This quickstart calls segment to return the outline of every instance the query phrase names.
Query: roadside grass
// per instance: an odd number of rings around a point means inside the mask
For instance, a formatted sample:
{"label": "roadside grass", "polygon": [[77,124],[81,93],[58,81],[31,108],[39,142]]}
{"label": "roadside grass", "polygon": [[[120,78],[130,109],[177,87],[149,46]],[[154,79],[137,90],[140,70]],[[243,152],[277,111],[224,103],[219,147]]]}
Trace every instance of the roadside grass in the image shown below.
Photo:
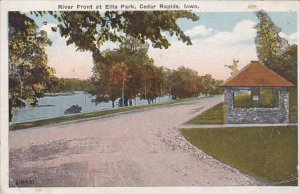
{"label": "roadside grass", "polygon": [[[180,130],[187,140],[200,149],[219,160],[230,165],[251,176],[255,177],[260,181],[264,182],[271,185],[297,185],[297,159],[298,153],[297,130],[297,126],[279,126],[277,127],[250,127],[218,128],[206,128],[192,129],[184,128]],[[188,124],[223,124],[225,120],[225,112],[224,103],[220,103],[188,121]],[[290,123],[297,123],[297,89],[290,89],[290,110],[289,115]],[[243,94],[238,102],[251,106],[245,102],[249,99]]]}
{"label": "roadside grass", "polygon": [[[224,124],[225,122],[225,118],[226,114],[224,104],[223,102],[207,110],[188,121],[187,124]],[[292,88],[291,90],[290,88],[289,115],[289,122],[292,123],[297,123],[298,119],[297,120],[298,114],[297,112],[298,108],[297,102],[298,98],[297,88]],[[242,107],[250,107],[249,100],[247,96],[248,95],[241,95],[238,99],[238,104],[243,104],[247,105]],[[265,93],[262,95],[270,95],[270,93]],[[269,97],[265,96],[262,98],[265,99]],[[268,103],[270,102],[266,102],[264,103]]]}
{"label": "roadside grass", "polygon": [[225,128],[219,128],[181,129],[182,134],[194,145],[203,151],[217,159],[233,167],[238,169],[242,172],[254,177],[258,180],[270,185],[297,185],[297,157],[298,153],[297,142],[297,126],[278,127],[247,127]]}
{"label": "roadside grass", "polygon": [[107,116],[112,115],[118,113],[127,112],[135,110],[139,110],[148,109],[166,106],[171,105],[177,103],[181,103],[200,99],[198,98],[188,98],[184,99],[178,99],[174,101],[169,102],[159,103],[147,105],[135,106],[120,108],[106,110],[94,112],[86,113],[75,114],[67,116],[58,117],[33,121],[25,122],[20,123],[10,124],[9,129],[11,131],[29,128],[41,126],[66,122],[84,119],[100,117],[101,116]]}
{"label": "roadside grass", "polygon": [[223,124],[225,121],[225,110],[224,103],[222,102],[211,108],[205,111],[199,115],[193,118],[186,123],[188,124]]}

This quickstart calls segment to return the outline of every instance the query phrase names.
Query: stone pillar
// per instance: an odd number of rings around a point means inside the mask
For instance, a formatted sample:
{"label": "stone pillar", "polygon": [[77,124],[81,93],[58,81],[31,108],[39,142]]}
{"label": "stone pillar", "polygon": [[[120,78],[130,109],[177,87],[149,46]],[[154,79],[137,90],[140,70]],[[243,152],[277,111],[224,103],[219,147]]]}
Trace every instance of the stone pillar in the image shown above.
{"label": "stone pillar", "polygon": [[229,123],[231,112],[233,108],[233,97],[234,99],[233,89],[229,87],[229,89],[227,86],[224,90],[224,101],[225,105],[226,117],[225,123]]}
{"label": "stone pillar", "polygon": [[281,109],[282,112],[285,116],[283,122],[284,123],[289,123],[289,92],[288,88],[282,88],[280,91],[281,95],[281,99],[280,97],[282,106]]}
{"label": "stone pillar", "polygon": [[280,103],[279,102],[279,92],[277,88],[275,88],[274,90],[273,88],[274,102],[274,106],[275,108],[279,108]]}
{"label": "stone pillar", "polygon": [[253,104],[254,107],[259,107],[260,101],[260,89],[258,88],[251,88],[251,97]]}

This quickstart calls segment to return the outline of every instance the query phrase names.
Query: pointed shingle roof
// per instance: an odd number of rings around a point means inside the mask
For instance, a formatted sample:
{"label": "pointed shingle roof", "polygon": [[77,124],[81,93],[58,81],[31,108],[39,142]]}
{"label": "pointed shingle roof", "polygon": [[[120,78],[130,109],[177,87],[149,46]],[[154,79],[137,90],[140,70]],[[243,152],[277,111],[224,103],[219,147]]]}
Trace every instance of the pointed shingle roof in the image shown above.
{"label": "pointed shingle roof", "polygon": [[257,61],[251,61],[251,63],[246,66],[241,70],[234,76],[223,83],[222,86],[229,87],[282,87],[290,87],[294,86],[293,84],[282,77]]}

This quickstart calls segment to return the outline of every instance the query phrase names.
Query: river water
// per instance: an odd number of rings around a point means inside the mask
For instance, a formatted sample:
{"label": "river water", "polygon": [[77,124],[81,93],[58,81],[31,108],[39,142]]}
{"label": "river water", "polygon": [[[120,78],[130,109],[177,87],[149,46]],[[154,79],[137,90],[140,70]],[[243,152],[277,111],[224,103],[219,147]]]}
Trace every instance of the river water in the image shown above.
{"label": "river water", "polygon": [[[18,123],[28,121],[44,119],[65,116],[64,111],[71,106],[76,104],[82,107],[82,113],[92,112],[97,111],[111,109],[112,107],[112,102],[110,101],[106,103],[104,102],[96,105],[92,100],[93,99],[92,95],[81,92],[79,92],[69,95],[47,96],[39,99],[38,106],[27,106],[22,108],[18,108],[13,110],[13,118],[12,123]],[[149,103],[145,100],[141,100],[137,97],[133,102],[133,106],[145,105]],[[169,96],[165,96],[156,99],[156,103],[172,101]],[[114,108],[118,108],[117,102],[116,104]]]}

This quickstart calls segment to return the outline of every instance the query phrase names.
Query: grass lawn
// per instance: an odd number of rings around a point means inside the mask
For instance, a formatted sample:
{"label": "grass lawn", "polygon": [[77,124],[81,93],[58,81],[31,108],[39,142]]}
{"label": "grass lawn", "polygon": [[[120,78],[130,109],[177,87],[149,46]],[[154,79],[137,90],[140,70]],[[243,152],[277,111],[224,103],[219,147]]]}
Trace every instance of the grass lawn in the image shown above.
{"label": "grass lawn", "polygon": [[205,111],[199,115],[193,118],[189,121],[188,120],[188,124],[222,124],[226,121],[224,120],[225,116],[225,112],[224,103],[219,103],[219,104]]}
{"label": "grass lawn", "polygon": [[47,125],[52,124],[65,122],[78,120],[83,119],[92,118],[101,116],[110,115],[117,113],[126,112],[136,110],[147,109],[154,108],[171,105],[177,103],[185,102],[200,99],[198,98],[189,98],[185,99],[180,99],[173,101],[169,102],[152,104],[148,105],[136,106],[120,108],[113,109],[107,110],[88,113],[84,113],[76,114],[68,116],[57,117],[55,118],[45,119],[34,121],[25,122],[13,124],[10,125],[8,129],[12,131],[15,130],[30,128],[34,127]]}
{"label": "grass lawn", "polygon": [[[297,158],[298,154],[297,131],[297,126],[282,126],[278,127],[250,127],[220,128],[181,129],[182,134],[193,144],[200,149],[219,160],[224,162],[241,171],[252,176],[265,183],[275,185],[297,185]],[[224,104],[220,103],[190,120],[187,124],[224,124],[225,113]],[[290,111],[289,115],[290,123],[297,123],[297,89],[290,89]]]}
{"label": "grass lawn", "polygon": [[233,128],[186,129],[181,129],[182,134],[194,145],[205,152],[219,160],[230,165],[235,168],[239,169],[242,172],[254,177],[267,184],[274,185],[297,185],[297,157],[298,153],[297,148],[297,126],[289,126],[287,127],[259,127],[245,128],[241,127]]}
{"label": "grass lawn", "polygon": [[[187,124],[224,124],[225,122],[225,112],[224,103],[221,103],[209,109],[193,118],[189,121],[188,120]],[[298,108],[297,103],[297,89],[293,88],[294,89],[290,89],[289,114],[289,122],[292,123],[297,123],[297,112]],[[247,101],[247,98],[242,95],[241,96],[240,100],[239,98],[239,103],[244,100]]]}

